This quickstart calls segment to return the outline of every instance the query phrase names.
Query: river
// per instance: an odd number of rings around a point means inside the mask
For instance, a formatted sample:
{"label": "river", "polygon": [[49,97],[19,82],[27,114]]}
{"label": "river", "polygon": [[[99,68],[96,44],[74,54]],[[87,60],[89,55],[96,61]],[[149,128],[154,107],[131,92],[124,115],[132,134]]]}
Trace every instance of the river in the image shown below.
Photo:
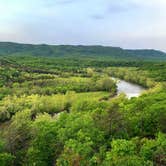
{"label": "river", "polygon": [[[117,79],[116,78],[117,82],[117,92],[118,94],[123,93],[125,93],[128,98],[134,97],[138,97],[144,90],[145,92],[145,88],[143,88],[143,87],[136,84],[131,83],[123,80]],[[114,77],[113,79],[115,79]]]}

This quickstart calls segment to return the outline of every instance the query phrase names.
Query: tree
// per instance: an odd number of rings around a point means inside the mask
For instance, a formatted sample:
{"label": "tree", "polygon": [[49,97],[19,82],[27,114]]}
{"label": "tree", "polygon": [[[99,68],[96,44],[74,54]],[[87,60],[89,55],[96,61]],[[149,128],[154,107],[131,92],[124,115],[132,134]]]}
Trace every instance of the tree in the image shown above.
{"label": "tree", "polygon": [[24,158],[26,153],[26,151],[28,147],[31,136],[31,118],[31,114],[30,110],[24,110],[24,111],[16,113],[16,114],[12,119],[12,121],[7,130],[5,134],[6,136],[6,143],[7,148],[12,155],[16,156],[15,163],[17,165],[22,165],[23,163]]}
{"label": "tree", "polygon": [[59,154],[61,149],[61,145],[58,143],[57,138],[57,128],[55,120],[51,118],[48,114],[44,113],[46,114],[40,115],[38,116],[32,126],[32,141],[28,149],[26,157],[28,157],[27,158],[26,162],[30,165],[43,166],[48,166],[52,165]]}
{"label": "tree", "polygon": [[145,160],[145,159],[138,156],[137,155],[137,148],[135,143],[131,140],[127,141],[129,140],[120,139],[116,139],[111,142],[111,151],[109,152],[107,152],[105,162],[104,160],[104,165],[117,166],[143,166],[141,165],[147,166],[151,166],[153,165],[151,161]]}

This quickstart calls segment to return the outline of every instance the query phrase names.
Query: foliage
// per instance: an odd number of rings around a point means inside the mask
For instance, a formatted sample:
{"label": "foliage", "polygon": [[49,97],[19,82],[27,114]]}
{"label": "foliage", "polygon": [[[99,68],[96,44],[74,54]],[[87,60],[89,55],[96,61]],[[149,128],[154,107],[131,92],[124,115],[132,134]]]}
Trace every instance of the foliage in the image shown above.
{"label": "foliage", "polygon": [[[11,55],[1,56],[0,61],[0,161],[0,165],[5,166],[49,166],[53,165],[76,166],[92,165],[111,166],[153,166],[166,165],[166,83],[166,62],[154,61],[156,54],[162,57],[158,57],[164,59],[165,54],[151,50],[138,51],[123,50],[119,48],[71,46],[67,46],[23,45],[8,43],[0,43],[0,53],[6,54],[6,52]],[[116,82],[109,77],[117,77],[143,86],[148,89],[140,97],[128,99],[124,94],[116,95],[117,91]],[[140,62],[139,59],[146,54],[147,58]],[[151,62],[146,61],[149,57]],[[132,60],[133,55],[137,57]],[[119,59],[115,59],[118,55]],[[49,58],[44,55],[49,55]]]}

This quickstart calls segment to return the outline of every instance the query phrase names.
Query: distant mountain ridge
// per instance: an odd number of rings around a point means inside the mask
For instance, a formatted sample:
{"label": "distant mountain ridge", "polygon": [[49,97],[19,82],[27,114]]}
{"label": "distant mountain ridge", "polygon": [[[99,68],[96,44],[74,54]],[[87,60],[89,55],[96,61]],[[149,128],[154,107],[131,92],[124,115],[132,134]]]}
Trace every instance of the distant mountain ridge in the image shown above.
{"label": "distant mountain ridge", "polygon": [[66,57],[73,56],[83,56],[96,57],[94,56],[101,57],[108,57],[121,59],[125,58],[126,59],[155,60],[166,60],[166,53],[161,51],[150,49],[131,50],[127,49],[123,49],[119,47],[101,46],[95,45],[97,46],[90,46],[76,45],[78,46],[72,45],[57,45],[37,44],[39,45],[31,44],[24,44],[8,42],[0,42],[0,56],[17,55],[29,55],[36,56],[57,57],[61,57],[68,56]]}

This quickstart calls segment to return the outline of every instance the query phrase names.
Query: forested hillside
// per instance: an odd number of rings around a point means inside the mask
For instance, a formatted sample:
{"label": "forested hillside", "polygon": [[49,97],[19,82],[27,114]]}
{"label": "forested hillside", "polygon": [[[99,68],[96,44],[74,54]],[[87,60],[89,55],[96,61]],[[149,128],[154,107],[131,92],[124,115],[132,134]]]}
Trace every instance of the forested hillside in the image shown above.
{"label": "forested hillside", "polygon": [[[93,46],[95,47],[73,46],[24,45],[9,43],[0,43],[0,85],[0,165],[5,166],[111,166],[166,166],[166,62],[160,60],[165,58],[165,53],[152,50],[133,51],[107,47]],[[146,89],[139,97],[127,98],[125,94],[117,95],[117,83],[112,77],[120,78],[142,86]],[[128,57],[129,61],[123,60]]]}
{"label": "forested hillside", "polygon": [[44,44],[40,45],[24,44],[13,43],[7,42],[0,42],[0,55],[27,55],[51,57],[73,57],[71,56],[77,57],[81,56],[82,57],[91,57],[104,58],[117,60],[136,60],[134,59],[141,60],[142,58],[145,60],[166,60],[166,53],[160,51],[154,50],[126,50],[118,47],[114,47],[94,46],[85,46],[77,45],[79,46],[65,45],[48,45]]}

